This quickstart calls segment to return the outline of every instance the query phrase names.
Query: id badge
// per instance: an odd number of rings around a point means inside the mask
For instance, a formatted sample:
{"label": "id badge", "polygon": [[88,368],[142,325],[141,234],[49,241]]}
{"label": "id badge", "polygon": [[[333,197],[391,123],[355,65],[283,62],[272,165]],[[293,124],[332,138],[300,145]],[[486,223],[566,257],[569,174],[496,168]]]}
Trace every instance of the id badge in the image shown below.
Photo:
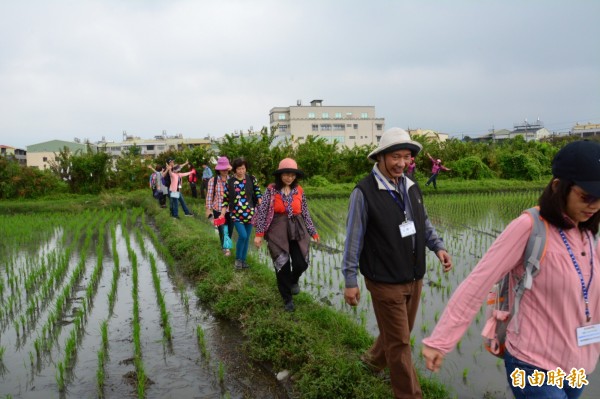
{"label": "id badge", "polygon": [[416,230],[415,225],[413,221],[406,221],[399,226],[399,227],[402,238],[407,237],[416,234]]}
{"label": "id badge", "polygon": [[577,328],[577,338],[578,346],[583,346],[591,344],[600,342],[600,324],[593,324],[595,325],[586,326]]}

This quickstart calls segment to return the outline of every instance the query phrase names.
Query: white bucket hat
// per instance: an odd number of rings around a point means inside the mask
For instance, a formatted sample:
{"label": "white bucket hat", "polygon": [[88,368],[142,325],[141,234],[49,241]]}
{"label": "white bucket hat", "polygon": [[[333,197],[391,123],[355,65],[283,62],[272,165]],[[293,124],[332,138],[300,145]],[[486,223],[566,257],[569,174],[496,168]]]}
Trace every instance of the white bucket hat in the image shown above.
{"label": "white bucket hat", "polygon": [[401,149],[407,149],[411,151],[413,158],[422,150],[422,145],[418,142],[412,141],[408,132],[400,128],[394,127],[385,131],[381,137],[378,148],[377,148],[368,155],[368,158],[374,161],[377,161],[377,155],[381,153],[383,154],[389,152]]}

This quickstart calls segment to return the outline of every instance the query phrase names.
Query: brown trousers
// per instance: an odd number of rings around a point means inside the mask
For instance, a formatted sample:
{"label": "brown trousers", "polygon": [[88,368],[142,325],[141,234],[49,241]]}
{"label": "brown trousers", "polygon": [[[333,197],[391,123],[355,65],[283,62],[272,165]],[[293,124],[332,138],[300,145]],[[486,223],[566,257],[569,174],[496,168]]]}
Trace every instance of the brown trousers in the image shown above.
{"label": "brown trousers", "polygon": [[410,335],[413,328],[419,305],[422,287],[422,279],[404,284],[395,284],[379,283],[365,278],[367,288],[370,292],[379,330],[379,335],[372,347],[368,351],[366,356],[373,365],[382,368],[388,367],[390,371],[390,379],[395,398],[422,398],[422,393],[412,360],[410,341]]}

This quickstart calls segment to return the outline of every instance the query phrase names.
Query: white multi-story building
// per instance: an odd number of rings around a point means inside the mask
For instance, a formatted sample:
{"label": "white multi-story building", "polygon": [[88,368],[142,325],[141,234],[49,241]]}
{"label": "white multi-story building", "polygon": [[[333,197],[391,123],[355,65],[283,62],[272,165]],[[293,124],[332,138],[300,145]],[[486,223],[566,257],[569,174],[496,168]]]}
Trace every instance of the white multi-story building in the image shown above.
{"label": "white multi-story building", "polygon": [[315,136],[331,142],[337,140],[340,145],[351,147],[358,145],[378,144],[380,138],[385,128],[385,119],[376,117],[375,106],[323,106],[323,100],[314,100],[310,102],[310,106],[303,106],[299,99],[296,106],[280,107],[275,107],[270,110],[270,127],[277,127],[276,135],[293,138],[301,143],[309,136]]}

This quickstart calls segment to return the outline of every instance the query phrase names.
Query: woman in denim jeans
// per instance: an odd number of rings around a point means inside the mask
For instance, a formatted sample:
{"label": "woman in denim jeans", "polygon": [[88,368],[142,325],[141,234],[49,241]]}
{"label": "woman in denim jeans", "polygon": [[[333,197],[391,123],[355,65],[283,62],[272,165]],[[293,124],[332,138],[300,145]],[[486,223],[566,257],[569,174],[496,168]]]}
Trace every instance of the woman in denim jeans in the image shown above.
{"label": "woman in denim jeans", "polygon": [[[557,153],[552,163],[553,177],[538,200],[540,215],[548,224],[545,254],[530,289],[526,289],[521,300],[517,317],[510,319],[507,330],[504,357],[507,379],[515,398],[578,399],[597,364],[600,354],[600,337],[594,338],[593,330],[600,331],[600,277],[593,278],[600,270],[600,242],[595,242],[600,223],[600,142],[576,141],[568,144]],[[523,254],[533,223],[529,214],[523,214],[510,223],[492,245],[471,273],[455,291],[431,336],[424,339],[422,352],[428,369],[435,371],[439,369],[446,354],[452,350],[468,328],[493,284],[508,273],[517,279],[524,275]],[[515,293],[510,289],[509,304],[512,310]]]}
{"label": "woman in denim jeans", "polygon": [[246,260],[252,228],[252,221],[255,211],[255,207],[261,203],[261,191],[254,176],[247,174],[247,161],[243,158],[238,158],[233,160],[232,165],[234,175],[229,178],[224,188],[223,199],[221,214],[222,218],[228,212],[229,212],[238,236],[236,244],[236,257],[234,265],[237,270],[248,268]]}

